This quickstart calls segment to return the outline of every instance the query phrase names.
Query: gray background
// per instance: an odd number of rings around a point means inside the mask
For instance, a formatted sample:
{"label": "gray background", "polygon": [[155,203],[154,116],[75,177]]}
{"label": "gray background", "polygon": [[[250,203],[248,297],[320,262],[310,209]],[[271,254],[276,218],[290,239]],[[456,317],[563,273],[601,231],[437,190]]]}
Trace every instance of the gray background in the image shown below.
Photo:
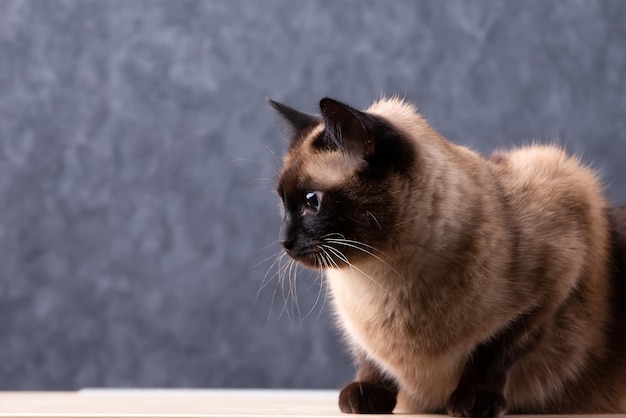
{"label": "gray background", "polygon": [[626,203],[626,1],[332,1],[253,0],[185,1],[41,1],[0,1],[0,389],[70,389],[99,386],[200,387],[337,387],[349,380],[354,370],[330,321],[325,296],[315,275],[298,274],[299,313],[284,297],[273,266],[279,220],[272,182],[285,146],[277,121],[265,102],[268,96],[312,113],[326,94],[363,108],[380,95],[397,93],[417,103],[433,125],[449,138],[483,152],[533,140],[559,140],[601,170],[613,201]]}

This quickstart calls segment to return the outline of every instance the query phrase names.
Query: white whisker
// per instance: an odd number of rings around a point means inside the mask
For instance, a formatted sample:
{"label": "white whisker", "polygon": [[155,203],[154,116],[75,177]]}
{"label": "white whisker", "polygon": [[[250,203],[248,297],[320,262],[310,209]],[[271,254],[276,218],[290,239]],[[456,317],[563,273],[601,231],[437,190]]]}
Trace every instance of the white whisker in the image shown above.
{"label": "white whisker", "polygon": [[[324,247],[318,246],[321,251],[321,258],[325,267],[326,268],[330,268],[339,269],[339,267],[332,257]],[[328,291],[329,287],[327,283],[325,283],[325,293],[323,303],[320,311],[320,315],[322,313],[328,298]],[[322,280],[326,282],[326,277],[322,274]],[[319,314],[318,317],[319,320]]]}
{"label": "white whisker", "polygon": [[366,212],[367,216],[371,216],[374,220],[381,231],[383,230],[381,225],[380,224],[377,219],[372,212],[368,211]]}
{"label": "white whisker", "polygon": [[334,244],[343,245],[352,248],[356,249],[371,256],[382,263],[386,266],[400,278],[405,284],[409,284],[407,280],[393,267],[387,262],[383,259],[372,252],[358,246],[361,245],[370,247],[374,250],[378,251],[381,255],[385,256],[384,253],[366,244],[362,243],[352,240],[347,240],[327,239],[326,242]]}
{"label": "white whisker", "polygon": [[283,300],[284,302],[283,309],[287,314],[288,317],[292,322],[295,318],[295,312],[299,310],[297,306],[297,297],[295,285],[295,281],[298,267],[295,260],[291,259],[289,263],[289,268],[287,272],[287,278],[288,292],[285,292],[283,286]]}
{"label": "white whisker", "polygon": [[349,268],[353,271],[355,270],[376,285],[383,291],[385,292],[387,296],[391,298],[396,304],[399,307],[408,313],[405,307],[397,301],[397,300],[390,291],[386,289],[383,285],[361,269],[352,264],[348,259],[342,252],[335,248],[331,246],[327,245],[323,245],[324,248],[334,254],[335,256],[348,265]]}
{"label": "white whisker", "polygon": [[[307,318],[312,314],[315,308],[318,304],[321,298],[322,293],[322,289],[324,285],[324,275],[323,271],[324,261],[321,254],[315,254],[316,263],[321,267],[318,270],[320,277],[318,294],[314,303],[310,310],[306,313],[302,319],[303,320]],[[322,305],[322,309],[323,307],[325,305]]]}
{"label": "white whisker", "polygon": [[274,302],[276,298],[276,294],[279,287],[283,286],[284,281],[284,277],[287,266],[288,267],[289,263],[286,265],[282,265],[283,258],[285,257],[286,253],[282,253],[278,259],[272,265],[278,264],[277,270],[275,274],[270,278],[270,282],[275,276],[277,278],[275,287],[272,293],[272,296],[270,304],[270,309],[268,315],[267,321],[269,322],[271,315],[272,307],[274,306]]}
{"label": "white whisker", "polygon": [[274,259],[275,260],[270,267],[270,270],[273,266],[273,264],[275,264],[277,256],[278,257],[280,257],[285,254],[282,250],[281,250],[269,256],[255,264],[251,267],[248,269],[253,269],[267,262],[272,259]]}
{"label": "white whisker", "polygon": [[280,273],[280,268],[268,279],[269,272],[278,264],[280,266],[281,261],[286,254],[283,252],[275,255],[276,259],[274,261],[270,266],[263,277],[261,284],[257,292],[255,300],[255,306],[258,299],[261,292],[272,280],[275,277]]}

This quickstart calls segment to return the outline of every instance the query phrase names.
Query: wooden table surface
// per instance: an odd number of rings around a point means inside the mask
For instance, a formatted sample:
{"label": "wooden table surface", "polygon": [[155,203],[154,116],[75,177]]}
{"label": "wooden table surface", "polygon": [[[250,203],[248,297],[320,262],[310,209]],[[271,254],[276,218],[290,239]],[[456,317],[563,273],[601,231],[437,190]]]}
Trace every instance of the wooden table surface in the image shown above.
{"label": "wooden table surface", "polygon": [[[221,417],[350,417],[339,412],[337,405],[338,391],[265,390],[105,390],[86,390],[75,392],[0,392],[0,417],[129,417],[178,417],[182,418]],[[597,415],[594,417],[608,417],[608,415]]]}

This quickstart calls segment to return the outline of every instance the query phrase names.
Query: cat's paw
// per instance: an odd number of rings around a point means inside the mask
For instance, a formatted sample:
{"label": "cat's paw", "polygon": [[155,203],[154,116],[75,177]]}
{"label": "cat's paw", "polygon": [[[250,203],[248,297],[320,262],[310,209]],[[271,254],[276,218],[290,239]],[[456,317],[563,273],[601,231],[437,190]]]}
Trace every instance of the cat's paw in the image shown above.
{"label": "cat's paw", "polygon": [[448,402],[447,411],[449,415],[459,417],[499,417],[504,415],[506,411],[506,400],[502,393],[486,389],[480,389],[473,391],[461,390],[457,389],[452,394]]}
{"label": "cat's paw", "polygon": [[366,382],[352,382],[341,391],[339,397],[339,406],[341,411],[345,413],[358,413],[362,414],[381,413],[391,413],[396,405],[396,393],[382,386]]}

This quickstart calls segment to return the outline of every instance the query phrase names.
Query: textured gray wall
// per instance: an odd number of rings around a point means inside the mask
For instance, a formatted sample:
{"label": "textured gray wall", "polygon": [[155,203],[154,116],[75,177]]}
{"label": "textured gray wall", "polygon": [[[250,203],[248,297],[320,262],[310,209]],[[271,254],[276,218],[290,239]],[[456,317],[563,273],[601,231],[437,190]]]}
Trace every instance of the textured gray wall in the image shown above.
{"label": "textured gray wall", "polygon": [[[327,94],[363,108],[382,94],[398,93],[418,103],[432,124],[451,139],[482,151],[535,139],[560,141],[595,164],[609,184],[609,195],[617,202],[626,202],[626,1],[357,1],[228,0],[206,1],[4,1],[0,1],[0,389],[70,389],[88,386],[242,387],[336,387],[347,381],[354,371],[331,324],[316,277],[302,273],[297,282],[301,318],[284,299],[268,258],[279,251],[275,241],[280,220],[272,185],[284,144],[266,96],[314,113],[318,100]],[[256,297],[268,269],[267,284]]]}

